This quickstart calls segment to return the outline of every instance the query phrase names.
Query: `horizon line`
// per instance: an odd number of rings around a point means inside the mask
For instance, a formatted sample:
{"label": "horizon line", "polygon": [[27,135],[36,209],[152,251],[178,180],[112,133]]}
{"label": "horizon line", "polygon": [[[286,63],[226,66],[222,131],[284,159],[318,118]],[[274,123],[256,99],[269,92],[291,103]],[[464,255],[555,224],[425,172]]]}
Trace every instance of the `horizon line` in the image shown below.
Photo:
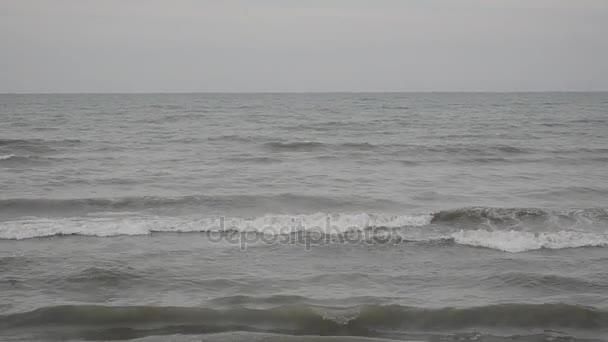
{"label": "horizon line", "polygon": [[201,94],[240,94],[244,95],[249,94],[253,95],[272,94],[513,94],[536,93],[540,94],[545,93],[608,93],[608,90],[520,90],[498,91],[488,91],[468,90],[456,91],[448,90],[426,91],[163,91],[107,92],[89,92],[91,91],[75,92],[70,91],[64,92],[0,92],[0,95],[140,95]]}

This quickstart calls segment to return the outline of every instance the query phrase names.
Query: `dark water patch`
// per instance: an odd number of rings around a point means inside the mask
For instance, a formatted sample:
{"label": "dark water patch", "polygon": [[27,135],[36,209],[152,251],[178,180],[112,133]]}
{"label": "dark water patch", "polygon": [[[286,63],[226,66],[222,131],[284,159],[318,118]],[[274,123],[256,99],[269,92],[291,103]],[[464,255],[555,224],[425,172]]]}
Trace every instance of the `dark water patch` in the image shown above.
{"label": "dark water patch", "polygon": [[406,166],[416,166],[420,164],[420,162],[418,162],[410,160],[399,160],[398,162],[403,165]]}
{"label": "dark water patch", "polygon": [[54,140],[32,139],[0,139],[0,146],[21,146],[40,145],[45,144],[52,145],[73,146],[81,143],[83,141],[76,139]]}
{"label": "dark water patch", "polygon": [[299,142],[274,142],[266,143],[264,146],[273,151],[280,151],[303,152],[310,152],[319,150],[324,148],[326,145],[320,142],[310,141],[301,141]]}
{"label": "dark water patch", "polygon": [[[388,330],[396,332],[446,332],[467,329],[485,330],[506,329],[529,333],[529,329],[569,331],[585,330],[594,331],[608,328],[608,313],[595,308],[563,304],[502,304],[477,307],[431,309],[393,305],[389,306],[369,305],[346,308],[333,308],[305,305],[282,306],[268,309],[255,309],[239,308],[220,310],[196,307],[117,306],[76,305],[47,307],[28,312],[0,316],[0,327],[7,329],[32,329],[44,327],[64,327],[93,329],[97,327],[116,332],[115,339],[133,338],[132,331],[144,329],[148,331],[145,335],[163,335],[168,328],[173,333],[191,334],[233,330],[274,332],[298,335],[335,336],[376,336],[379,332]],[[92,339],[101,339],[99,335],[92,334]]]}
{"label": "dark water patch", "polygon": [[318,304],[322,301],[311,300],[304,296],[292,295],[275,295],[267,297],[256,297],[244,295],[235,295],[233,296],[216,298],[208,302],[211,304],[222,306],[235,306],[256,305],[260,305],[264,306],[271,305],[277,306],[301,304],[305,303],[310,304],[314,303]]}
{"label": "dark water patch", "polygon": [[8,154],[25,154],[32,153],[37,154],[50,153],[62,148],[67,148],[77,146],[83,143],[81,140],[74,139],[56,140],[30,139],[0,139],[0,151],[4,151]]}
{"label": "dark water patch", "polygon": [[99,179],[94,182],[98,184],[109,185],[133,185],[141,183],[141,179],[116,178],[107,178],[105,179]]}
{"label": "dark water patch", "polygon": [[504,145],[500,145],[500,146],[491,147],[497,151],[505,153],[514,154],[525,154],[529,153],[529,150],[519,147]]}
{"label": "dark water patch", "polygon": [[284,129],[288,130],[303,131],[307,131],[311,130],[312,131],[324,132],[333,131],[354,126],[355,124],[354,122],[346,121],[324,121],[326,122],[308,123],[304,123],[295,125],[283,126]]}
{"label": "dark water patch", "polygon": [[431,223],[455,224],[467,225],[472,224],[476,225],[487,223],[511,226],[524,223],[529,224],[556,223],[572,224],[581,223],[608,223],[608,210],[601,208],[573,209],[561,210],[554,210],[539,208],[503,208],[481,207],[468,207],[456,209],[440,211],[434,214]]}
{"label": "dark water patch", "polygon": [[240,163],[264,164],[277,163],[281,163],[283,160],[277,158],[265,157],[233,157],[227,159],[228,161]]}
{"label": "dark water patch", "polygon": [[240,143],[250,142],[255,140],[255,138],[251,137],[247,137],[236,135],[219,135],[221,136],[217,136],[209,137],[208,140],[211,141],[217,141],[238,142],[242,142]]}
{"label": "dark water patch", "polygon": [[561,123],[555,122],[553,123],[541,123],[542,126],[551,127],[561,127],[568,126],[568,124],[566,123]]}
{"label": "dark water patch", "polygon": [[373,150],[377,148],[377,146],[373,144],[365,142],[361,142],[363,143],[344,143],[339,145],[339,147],[346,148],[346,149],[363,150]]}
{"label": "dark water patch", "polygon": [[57,131],[61,129],[60,127],[32,127],[32,130],[41,131]]}
{"label": "dark water patch", "polygon": [[411,108],[407,106],[397,105],[382,105],[381,107],[382,109],[399,110],[407,110]]}
{"label": "dark water patch", "polygon": [[314,151],[326,150],[341,151],[339,150],[352,151],[372,151],[380,147],[367,142],[356,142],[334,143],[324,143],[313,141],[302,141],[300,142],[272,142],[264,144],[266,147],[273,151],[311,152]]}
{"label": "dark water patch", "polygon": [[171,139],[165,140],[167,139],[163,139],[163,142],[175,143],[180,144],[192,144],[201,143],[204,141],[203,140],[197,137],[181,137],[179,138]]}
{"label": "dark water patch", "polygon": [[264,104],[244,104],[236,106],[235,105],[234,109],[241,110],[247,110],[262,109],[266,108]]}
{"label": "dark water patch", "polygon": [[511,159],[509,159],[501,157],[473,157],[475,158],[471,158],[463,159],[462,162],[466,163],[487,164],[498,163],[502,163],[515,162]]}
{"label": "dark water patch", "polygon": [[340,156],[331,154],[333,155],[319,155],[313,158],[316,160],[323,161],[341,161],[343,160]]}
{"label": "dark water patch", "polygon": [[303,279],[301,279],[307,283],[314,284],[342,283],[343,282],[353,283],[370,281],[372,277],[368,274],[364,273],[353,272],[347,273],[339,272],[329,274],[321,274]]}

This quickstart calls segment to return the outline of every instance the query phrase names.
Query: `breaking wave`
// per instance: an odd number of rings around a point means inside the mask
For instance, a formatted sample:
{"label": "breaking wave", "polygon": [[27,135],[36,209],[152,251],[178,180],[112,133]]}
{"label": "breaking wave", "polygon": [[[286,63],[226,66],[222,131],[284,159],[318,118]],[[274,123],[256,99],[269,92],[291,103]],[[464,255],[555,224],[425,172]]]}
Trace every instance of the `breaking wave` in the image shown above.
{"label": "breaking wave", "polygon": [[[359,198],[345,199],[284,194],[269,196],[204,196],[71,199],[12,199],[0,200],[0,239],[22,239],[69,235],[108,237],[122,235],[146,235],[154,233],[182,233],[193,232],[231,234],[239,233],[267,235],[314,234],[325,237],[328,243],[350,241],[341,237],[348,235],[358,241],[369,240],[396,243],[416,242],[444,246],[448,244],[487,248],[514,253],[534,250],[608,246],[608,211],[602,208],[566,209],[468,207],[429,213],[403,214],[374,213],[374,208],[397,207],[396,202]],[[274,213],[257,214],[268,208],[274,208]],[[220,215],[216,213],[233,210],[233,215]],[[352,207],[365,208],[357,212],[348,212]]]}
{"label": "breaking wave", "polygon": [[508,231],[466,230],[461,230],[452,234],[451,237],[455,243],[465,245],[489,248],[514,253],[542,249],[556,249],[586,247],[597,247],[608,246],[608,232],[604,234],[569,231],[546,232],[536,233],[516,231],[512,230]]}
{"label": "breaking wave", "polygon": [[183,218],[150,216],[140,217],[111,215],[103,217],[81,217],[56,219],[38,218],[28,218],[0,223],[0,239],[23,239],[54,236],[59,235],[76,235],[105,237],[123,235],[145,235],[157,232],[175,232],[184,233],[188,232],[251,233],[258,233],[268,235],[282,235],[309,231],[324,234],[340,234],[352,231],[358,231],[371,227],[395,228],[404,227],[420,227],[430,223],[430,215],[399,215],[391,216],[368,214],[333,214],[318,213],[307,215],[268,215],[251,218],[210,216],[212,217]]}
{"label": "breaking wave", "polygon": [[[577,230],[544,228],[540,231],[523,230],[521,226],[517,229],[488,228],[482,224],[470,225],[464,228],[461,224],[451,225],[444,224],[456,218],[447,218],[441,214],[397,215],[361,213],[355,214],[344,213],[338,214],[329,214],[320,212],[315,214],[285,215],[269,214],[257,217],[246,218],[242,217],[204,216],[179,217],[124,214],[113,213],[101,216],[89,216],[58,218],[22,218],[15,220],[0,222],[0,239],[24,239],[68,235],[108,237],[122,235],[146,235],[154,233],[211,233],[233,237],[239,234],[253,234],[254,238],[248,238],[249,242],[267,242],[261,237],[303,235],[305,239],[296,241],[306,243],[406,243],[411,242],[429,244],[438,247],[449,245],[459,245],[486,248],[515,253],[543,249],[555,249],[608,246],[608,230],[604,229]],[[273,239],[272,243],[286,242],[280,239]],[[595,217],[588,213],[584,218]]]}

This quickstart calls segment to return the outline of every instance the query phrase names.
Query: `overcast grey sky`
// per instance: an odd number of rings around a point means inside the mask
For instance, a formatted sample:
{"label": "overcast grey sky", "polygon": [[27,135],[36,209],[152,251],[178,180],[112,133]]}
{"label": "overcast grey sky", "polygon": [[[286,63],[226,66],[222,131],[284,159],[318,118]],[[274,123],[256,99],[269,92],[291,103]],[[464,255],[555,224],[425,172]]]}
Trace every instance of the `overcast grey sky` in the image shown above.
{"label": "overcast grey sky", "polygon": [[0,92],[170,92],[331,91],[487,91],[608,90],[608,0],[240,0],[0,0]]}

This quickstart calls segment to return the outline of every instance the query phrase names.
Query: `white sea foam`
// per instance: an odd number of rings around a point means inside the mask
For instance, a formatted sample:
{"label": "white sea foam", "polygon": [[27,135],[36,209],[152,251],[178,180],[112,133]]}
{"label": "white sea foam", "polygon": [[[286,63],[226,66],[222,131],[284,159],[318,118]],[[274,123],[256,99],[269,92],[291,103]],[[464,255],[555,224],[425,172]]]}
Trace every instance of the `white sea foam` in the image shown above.
{"label": "white sea foam", "polygon": [[8,154],[6,155],[0,155],[0,160],[7,160],[16,156],[13,154]]}
{"label": "white sea foam", "polygon": [[169,217],[147,216],[143,217],[110,215],[103,217],[86,217],[55,219],[43,219],[33,218],[4,222],[0,223],[0,239],[22,239],[60,235],[75,235],[98,236],[103,237],[121,235],[143,235],[155,232],[200,232],[233,231],[249,232],[254,231],[266,234],[283,234],[309,230],[331,234],[337,234],[352,230],[359,230],[369,227],[385,227],[389,228],[408,227],[420,227],[430,223],[431,215],[396,215],[354,214],[333,214],[318,213],[307,215],[269,215],[253,218],[228,217],[224,218],[218,217],[177,218]]}
{"label": "white sea foam", "polygon": [[512,230],[502,231],[490,231],[481,229],[479,230],[459,230],[451,235],[455,242],[459,244],[491,248],[513,253],[540,249],[544,248],[551,249],[555,249],[600,246],[608,246],[608,234],[602,234],[573,231],[568,231],[542,232],[536,233]]}
{"label": "white sea foam", "polygon": [[267,235],[289,234],[300,231],[313,231],[332,235],[336,235],[352,231],[360,231],[370,227],[396,228],[396,231],[372,231],[374,237],[385,238],[392,234],[404,240],[423,242],[450,240],[458,244],[494,249],[512,253],[541,249],[556,249],[595,246],[608,246],[608,234],[567,230],[534,232],[510,230],[487,230],[483,229],[450,231],[439,231],[429,225],[433,215],[386,215],[361,213],[357,214],[330,214],[320,213],[305,215],[268,215],[252,218],[226,217],[179,217],[122,215],[113,214],[100,217],[82,217],[57,219],[39,218],[24,218],[19,220],[0,222],[0,239],[24,239],[46,237],[61,235],[76,235],[106,237],[122,235],[145,235],[155,232],[218,232],[222,231],[257,232]]}

